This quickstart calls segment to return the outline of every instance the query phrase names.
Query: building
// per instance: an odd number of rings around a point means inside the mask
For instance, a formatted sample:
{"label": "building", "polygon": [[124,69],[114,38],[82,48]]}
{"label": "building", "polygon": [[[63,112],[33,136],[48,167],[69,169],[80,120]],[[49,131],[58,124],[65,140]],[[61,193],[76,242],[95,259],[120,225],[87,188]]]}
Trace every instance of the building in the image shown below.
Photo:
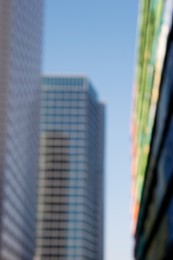
{"label": "building", "polygon": [[172,71],[173,65],[173,29],[172,25],[173,11],[173,0],[164,1],[142,0],[141,3],[139,25],[139,34],[138,55],[134,93],[134,102],[132,120],[132,155],[133,203],[133,227],[135,238],[135,258],[140,260],[145,259],[158,259],[160,260],[173,259],[173,116],[173,75]]}
{"label": "building", "polygon": [[40,78],[41,56],[42,14],[43,5],[41,0],[0,0],[0,107],[1,105],[0,114],[0,259],[5,260],[17,260],[21,259],[32,260],[35,247],[35,240],[36,186],[38,162],[39,108]]}
{"label": "building", "polygon": [[38,192],[37,239],[36,259],[84,259],[103,260],[103,201],[104,192],[103,188],[104,170],[104,105],[98,102],[97,96],[88,78],[81,76],[43,76],[41,104],[41,122],[40,145],[40,167]]}

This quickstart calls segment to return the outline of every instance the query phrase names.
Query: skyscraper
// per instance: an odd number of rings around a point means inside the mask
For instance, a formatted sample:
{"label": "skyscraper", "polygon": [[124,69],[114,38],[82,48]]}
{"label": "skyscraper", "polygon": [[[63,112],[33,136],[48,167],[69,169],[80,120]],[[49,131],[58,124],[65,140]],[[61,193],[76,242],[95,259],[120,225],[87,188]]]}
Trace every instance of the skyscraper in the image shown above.
{"label": "skyscraper", "polygon": [[135,86],[132,128],[132,138],[133,142],[132,151],[133,203],[133,217],[135,240],[135,258],[139,260],[165,259],[173,259],[173,116],[173,75],[172,71],[173,67],[173,26],[172,22],[173,14],[173,0],[162,1],[146,0],[142,0],[140,9],[139,44]]}
{"label": "skyscraper", "polygon": [[33,258],[35,242],[36,189],[38,152],[37,148],[38,144],[39,122],[39,104],[40,82],[41,49],[42,19],[42,0],[0,0],[0,259],[5,260],[21,260],[26,259],[30,260]]}
{"label": "skyscraper", "polygon": [[38,189],[37,240],[36,259],[84,259],[103,260],[103,200],[104,192],[103,188],[104,168],[104,105],[99,103],[95,92],[88,78],[81,76],[43,76],[41,104],[41,122],[40,145],[40,162],[39,185]]}

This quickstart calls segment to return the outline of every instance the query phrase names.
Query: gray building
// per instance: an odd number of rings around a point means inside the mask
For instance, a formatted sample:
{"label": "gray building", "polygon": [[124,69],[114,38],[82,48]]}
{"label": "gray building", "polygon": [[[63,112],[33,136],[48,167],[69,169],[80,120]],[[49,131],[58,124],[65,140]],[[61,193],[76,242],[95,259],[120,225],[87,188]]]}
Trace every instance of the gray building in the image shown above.
{"label": "gray building", "polygon": [[99,102],[96,93],[87,77],[81,76],[44,76],[42,85],[41,108],[40,158],[40,168],[38,193],[37,236],[36,259],[71,259],[78,260],[84,259],[103,260],[103,201],[104,193],[103,189],[104,167],[103,163],[104,159],[104,105]]}
{"label": "gray building", "polygon": [[41,54],[42,15],[42,0],[0,0],[0,259],[5,260],[32,260],[35,246],[35,236],[36,187],[38,163],[38,153],[39,111],[40,76]]}

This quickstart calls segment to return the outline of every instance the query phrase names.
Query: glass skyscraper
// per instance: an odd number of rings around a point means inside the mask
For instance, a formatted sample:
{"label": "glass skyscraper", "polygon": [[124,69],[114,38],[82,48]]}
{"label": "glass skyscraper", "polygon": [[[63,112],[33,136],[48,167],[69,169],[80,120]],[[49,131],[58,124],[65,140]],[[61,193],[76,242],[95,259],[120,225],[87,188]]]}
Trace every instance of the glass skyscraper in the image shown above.
{"label": "glass skyscraper", "polygon": [[39,185],[38,189],[37,238],[36,259],[84,259],[103,260],[103,199],[104,193],[103,189],[104,169],[104,105],[99,102],[96,93],[87,77],[81,76],[44,76],[42,85],[41,106],[41,122],[40,145],[40,162]]}
{"label": "glass skyscraper", "polygon": [[40,76],[41,54],[42,14],[42,0],[0,0],[0,260],[32,260],[35,246],[35,239],[36,187],[38,162],[38,154],[39,110]]}
{"label": "glass skyscraper", "polygon": [[132,167],[133,193],[133,207],[132,211],[133,217],[133,226],[135,241],[135,246],[134,255],[136,260],[151,260],[156,259],[160,260],[173,259],[173,75],[172,71],[173,67],[173,0],[162,0],[141,0],[140,2],[138,49],[134,94],[134,101],[132,119]]}

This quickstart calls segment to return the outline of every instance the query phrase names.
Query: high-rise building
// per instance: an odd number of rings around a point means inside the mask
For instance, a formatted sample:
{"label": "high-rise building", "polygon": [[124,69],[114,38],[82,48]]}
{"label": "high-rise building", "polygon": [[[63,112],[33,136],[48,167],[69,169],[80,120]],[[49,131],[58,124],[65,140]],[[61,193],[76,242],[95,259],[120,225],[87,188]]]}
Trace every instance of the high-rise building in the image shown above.
{"label": "high-rise building", "polygon": [[41,122],[40,145],[40,167],[38,192],[37,239],[36,259],[84,259],[103,260],[103,210],[104,191],[103,187],[104,171],[104,105],[98,102],[96,93],[87,77],[81,76],[43,76],[41,103]]}
{"label": "high-rise building", "polygon": [[40,76],[41,60],[42,8],[42,0],[0,0],[0,259],[5,260],[30,260],[33,258],[35,243],[36,186],[38,162],[38,157],[39,113]]}
{"label": "high-rise building", "polygon": [[133,162],[132,166],[133,190],[133,226],[135,237],[135,258],[139,260],[148,260],[156,259],[160,260],[173,259],[173,116],[173,75],[172,71],[173,67],[173,27],[172,23],[173,13],[173,0],[160,1],[150,0],[142,0],[141,2],[139,28],[140,28],[139,37],[138,59],[137,63],[133,113],[132,130],[133,150],[132,148]]}

